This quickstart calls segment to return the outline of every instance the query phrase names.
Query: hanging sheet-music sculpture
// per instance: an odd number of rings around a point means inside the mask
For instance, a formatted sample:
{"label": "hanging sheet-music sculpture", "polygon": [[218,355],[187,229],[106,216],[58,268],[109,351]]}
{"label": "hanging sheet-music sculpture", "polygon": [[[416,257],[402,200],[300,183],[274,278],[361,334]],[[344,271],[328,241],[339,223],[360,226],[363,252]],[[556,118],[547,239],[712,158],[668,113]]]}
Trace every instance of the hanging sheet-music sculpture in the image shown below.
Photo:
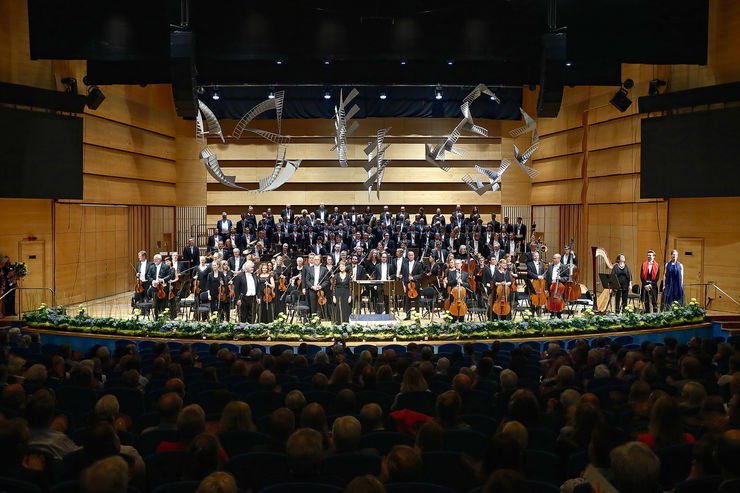
{"label": "hanging sheet-music sculpture", "polygon": [[334,141],[334,145],[330,150],[332,151],[337,150],[338,160],[341,167],[348,167],[347,156],[347,138],[356,130],[359,125],[358,121],[353,121],[348,128],[347,125],[355,114],[359,111],[359,107],[355,104],[346,113],[345,110],[347,105],[359,94],[357,89],[353,88],[348,95],[346,99],[343,99],[341,89],[340,94],[339,105],[335,107],[334,127],[336,135]]}
{"label": "hanging sheet-music sculpture", "polygon": [[368,158],[368,161],[364,167],[368,174],[368,179],[363,183],[363,187],[368,189],[368,199],[369,201],[373,184],[375,183],[377,198],[380,199],[380,189],[382,182],[384,171],[390,160],[385,160],[384,155],[390,144],[383,145],[384,138],[391,127],[380,129],[377,132],[376,140],[369,142],[364,151]]}

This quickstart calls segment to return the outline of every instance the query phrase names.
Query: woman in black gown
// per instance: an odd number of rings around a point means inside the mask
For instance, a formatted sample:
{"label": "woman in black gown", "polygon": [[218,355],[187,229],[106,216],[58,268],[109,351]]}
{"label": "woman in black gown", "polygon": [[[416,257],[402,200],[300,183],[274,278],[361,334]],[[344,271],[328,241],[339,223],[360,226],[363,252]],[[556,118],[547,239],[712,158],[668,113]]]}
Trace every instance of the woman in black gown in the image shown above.
{"label": "woman in black gown", "polygon": [[[493,274],[493,284],[492,288],[496,288],[499,286],[505,286],[509,303],[511,303],[513,299],[514,289],[515,289],[514,278],[512,274],[512,270],[508,267],[506,258],[499,259],[498,267]],[[512,316],[510,311],[509,315],[500,318],[508,319]]]}
{"label": "woman in black gown", "polygon": [[334,287],[332,299],[335,305],[335,322],[338,324],[348,323],[350,314],[351,291],[350,290],[351,277],[346,268],[346,262],[340,261],[338,268],[338,272],[334,277]]}
{"label": "woman in black gown", "polygon": [[[274,317],[274,309],[276,299],[274,295],[275,291],[275,284],[273,276],[269,271],[267,263],[261,263],[257,277],[258,282],[257,289],[257,295],[261,300],[259,312],[260,314],[260,323],[269,323],[273,321]],[[271,301],[266,298],[266,291],[269,286],[273,296]]]}

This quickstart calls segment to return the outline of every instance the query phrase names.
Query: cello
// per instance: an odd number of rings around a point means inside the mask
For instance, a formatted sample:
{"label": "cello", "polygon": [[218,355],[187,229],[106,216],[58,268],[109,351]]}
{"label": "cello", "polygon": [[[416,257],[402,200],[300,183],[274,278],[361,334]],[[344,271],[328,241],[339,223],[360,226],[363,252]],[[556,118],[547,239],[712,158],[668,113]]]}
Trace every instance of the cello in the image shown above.
{"label": "cello", "polygon": [[579,299],[581,295],[581,289],[577,279],[578,279],[578,267],[573,262],[573,238],[571,237],[570,242],[569,250],[571,253],[567,266],[569,274],[569,279],[564,286],[564,299],[568,301],[574,301]]}
{"label": "cello", "polygon": [[466,290],[462,285],[460,272],[458,272],[458,279],[457,286],[451,289],[446,305],[449,303],[449,310],[451,315],[455,317],[463,317],[467,312],[467,306],[464,300],[466,292]]}
{"label": "cello", "polygon": [[530,296],[530,300],[533,306],[539,307],[545,305],[547,301],[549,293],[548,293],[546,280],[542,279],[535,279],[531,281],[534,291]]}
{"label": "cello", "polygon": [[497,298],[492,307],[493,312],[500,318],[509,315],[511,310],[511,306],[508,299],[509,295],[509,288],[506,286],[507,282],[505,278],[503,283],[497,286],[496,291]]}
{"label": "cello", "polygon": [[559,280],[554,281],[556,282],[552,282],[549,288],[549,297],[546,306],[548,310],[552,313],[558,313],[562,311],[564,307],[564,302],[563,298],[564,286]]}

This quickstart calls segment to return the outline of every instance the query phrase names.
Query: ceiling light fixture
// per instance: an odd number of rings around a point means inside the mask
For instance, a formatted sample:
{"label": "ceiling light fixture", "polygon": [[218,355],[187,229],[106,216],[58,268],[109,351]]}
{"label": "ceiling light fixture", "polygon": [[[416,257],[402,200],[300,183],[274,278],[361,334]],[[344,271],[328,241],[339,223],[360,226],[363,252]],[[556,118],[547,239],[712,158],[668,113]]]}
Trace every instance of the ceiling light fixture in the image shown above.
{"label": "ceiling light fixture", "polygon": [[437,100],[441,100],[443,96],[442,89],[441,85],[438,84],[435,89],[435,99]]}
{"label": "ceiling light fixture", "polygon": [[220,99],[220,95],[218,90],[216,89],[215,89],[212,95],[212,99],[214,100],[218,100]]}
{"label": "ceiling light fixture", "polygon": [[379,99],[382,100],[386,100],[387,98],[387,93],[385,91],[381,91],[379,95]]}
{"label": "ceiling light fixture", "polygon": [[326,100],[330,100],[331,98],[331,94],[329,89],[326,89],[324,93],[323,98]]}

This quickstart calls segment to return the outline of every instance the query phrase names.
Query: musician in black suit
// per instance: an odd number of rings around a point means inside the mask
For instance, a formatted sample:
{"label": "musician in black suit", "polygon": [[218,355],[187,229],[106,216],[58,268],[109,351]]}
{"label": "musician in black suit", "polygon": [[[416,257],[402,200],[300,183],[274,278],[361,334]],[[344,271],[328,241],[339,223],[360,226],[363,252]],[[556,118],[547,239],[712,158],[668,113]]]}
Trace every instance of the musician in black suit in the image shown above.
{"label": "musician in black suit", "polygon": [[149,276],[149,269],[152,264],[151,262],[147,260],[147,255],[146,251],[139,251],[138,256],[139,260],[136,264],[136,279],[141,280],[142,284],[143,292],[139,293],[135,292],[134,298],[136,302],[145,301],[148,296],[148,292],[151,285],[151,279]]}
{"label": "musician in black suit", "polygon": [[187,268],[195,267],[199,263],[200,251],[198,247],[195,244],[194,238],[189,238],[188,242],[188,246],[184,248],[183,253],[183,261],[187,263]]}
{"label": "musician in black suit", "polygon": [[410,216],[409,216],[408,212],[406,212],[405,206],[401,206],[400,209],[400,213],[399,211],[396,215],[396,220],[397,224],[399,222],[403,224],[408,220]]}
{"label": "musician in black suit", "polygon": [[[407,255],[408,257],[407,261],[403,263],[400,278],[404,287],[405,301],[406,320],[410,320],[411,310],[412,303],[417,312],[419,309],[419,301],[421,288],[420,281],[424,273],[424,269],[422,263],[415,259],[415,255],[414,251],[409,251]],[[409,298],[409,293],[408,284],[413,281],[415,284],[415,289],[417,296],[413,298]]]}
{"label": "musician in black suit", "polygon": [[281,216],[283,217],[286,223],[293,223],[294,219],[294,212],[292,209],[291,204],[287,203],[285,207],[281,212]]}
{"label": "musician in black suit", "polygon": [[[568,272],[561,262],[561,255],[557,253],[553,255],[552,262],[548,268],[545,278],[549,289],[550,284],[557,282],[564,283],[568,281]],[[555,312],[551,315],[561,319],[561,312]]]}
{"label": "musician in black suit", "polygon": [[257,294],[258,279],[254,273],[254,263],[251,261],[247,261],[239,272],[232,279],[237,300],[236,302],[240,323],[255,323],[255,318],[257,311],[257,306],[260,302],[260,298]]}
{"label": "musician in black suit", "polygon": [[323,290],[326,295],[330,280],[329,273],[325,265],[321,265],[321,255],[315,255],[313,259],[313,264],[308,266],[303,269],[305,273],[305,282],[301,282],[303,287],[302,292],[304,295],[308,295],[310,309],[312,314],[318,313],[319,309],[318,300],[318,292]]}
{"label": "musician in black suit", "polygon": [[[455,259],[455,269],[448,272],[447,277],[447,285],[451,292],[458,287],[458,285],[467,290],[472,290],[471,286],[469,282],[469,277],[468,273],[462,270],[462,259]],[[453,322],[464,322],[464,316],[453,316]]]}
{"label": "musician in black suit", "polygon": [[250,205],[248,208],[248,211],[245,217],[246,222],[250,224],[251,226],[250,228],[253,234],[256,229],[257,225],[257,222],[256,217],[254,213],[254,207]]}
{"label": "musician in black suit", "polygon": [[472,254],[480,254],[487,259],[490,253],[490,248],[487,243],[481,240],[480,234],[476,232],[473,236],[473,238],[470,242],[469,246]]}
{"label": "musician in black suit", "polygon": [[316,244],[310,247],[310,251],[316,255],[326,255],[327,253],[326,249],[323,245],[323,238],[319,236],[316,240]]}
{"label": "musician in black suit", "polygon": [[482,281],[486,298],[489,296],[492,291],[495,291],[495,285],[493,285],[493,281],[498,264],[498,260],[494,257],[492,255],[489,259],[488,265],[481,267],[482,271]]}
{"label": "musician in black suit", "polygon": [[246,258],[242,256],[240,251],[237,247],[232,250],[233,255],[227,260],[228,264],[231,271],[235,272],[239,272],[243,267],[246,262]]}
{"label": "musician in black suit", "polygon": [[208,237],[207,245],[209,252],[217,248],[220,241],[229,235],[225,235],[222,239],[222,237],[219,233],[218,228],[214,228],[213,234]]}
{"label": "musician in black suit", "polygon": [[561,261],[565,266],[571,263],[577,266],[578,264],[578,259],[575,253],[571,251],[570,246],[566,245],[564,248],[564,253],[562,257]]}
{"label": "musician in black suit", "polygon": [[[151,280],[151,286],[149,289],[149,297],[153,299],[155,316],[158,316],[161,311],[167,306],[169,290],[169,280],[173,278],[173,273],[169,266],[162,261],[161,255],[157,254],[154,257],[154,262],[149,265],[149,272],[147,277]],[[162,284],[165,294],[164,300],[157,297],[157,287]]]}
{"label": "musician in black suit", "polygon": [[[531,260],[526,263],[527,271],[527,278],[531,281],[538,280],[544,280],[546,277],[548,268],[540,259],[538,251],[530,252],[532,260]],[[536,307],[532,306],[532,312],[539,312],[540,307]]]}
{"label": "musician in black suit", "polygon": [[217,222],[217,226],[216,228],[219,234],[223,237],[229,237],[231,229],[233,225],[231,220],[227,218],[227,214],[224,210],[222,213],[222,218]]}
{"label": "musician in black suit", "polygon": [[526,226],[522,222],[522,217],[517,217],[516,223],[513,227],[513,231],[515,236],[516,244],[525,243],[527,236],[527,230]]}
{"label": "musician in black suit", "polygon": [[491,215],[491,221],[488,222],[487,225],[492,227],[494,233],[500,233],[501,231],[501,227],[500,223],[496,219],[497,214],[493,213]]}
{"label": "musician in black suit", "polygon": [[534,253],[539,253],[537,247],[539,246],[535,243],[530,243],[529,245],[529,249],[526,254],[526,262],[528,263],[533,261],[533,257]]}
{"label": "musician in black suit", "polygon": [[[377,280],[386,281],[392,279],[394,274],[393,269],[393,265],[389,261],[387,252],[382,252],[380,262],[377,263],[375,267],[375,274],[374,278]],[[389,293],[385,293],[384,284],[376,287],[378,294],[378,300],[382,298],[384,301],[384,310],[386,314],[390,313],[390,302]]]}
{"label": "musician in black suit", "polygon": [[325,223],[329,217],[330,212],[326,208],[324,203],[321,203],[319,208],[315,212],[315,218],[321,221],[321,223]]}

